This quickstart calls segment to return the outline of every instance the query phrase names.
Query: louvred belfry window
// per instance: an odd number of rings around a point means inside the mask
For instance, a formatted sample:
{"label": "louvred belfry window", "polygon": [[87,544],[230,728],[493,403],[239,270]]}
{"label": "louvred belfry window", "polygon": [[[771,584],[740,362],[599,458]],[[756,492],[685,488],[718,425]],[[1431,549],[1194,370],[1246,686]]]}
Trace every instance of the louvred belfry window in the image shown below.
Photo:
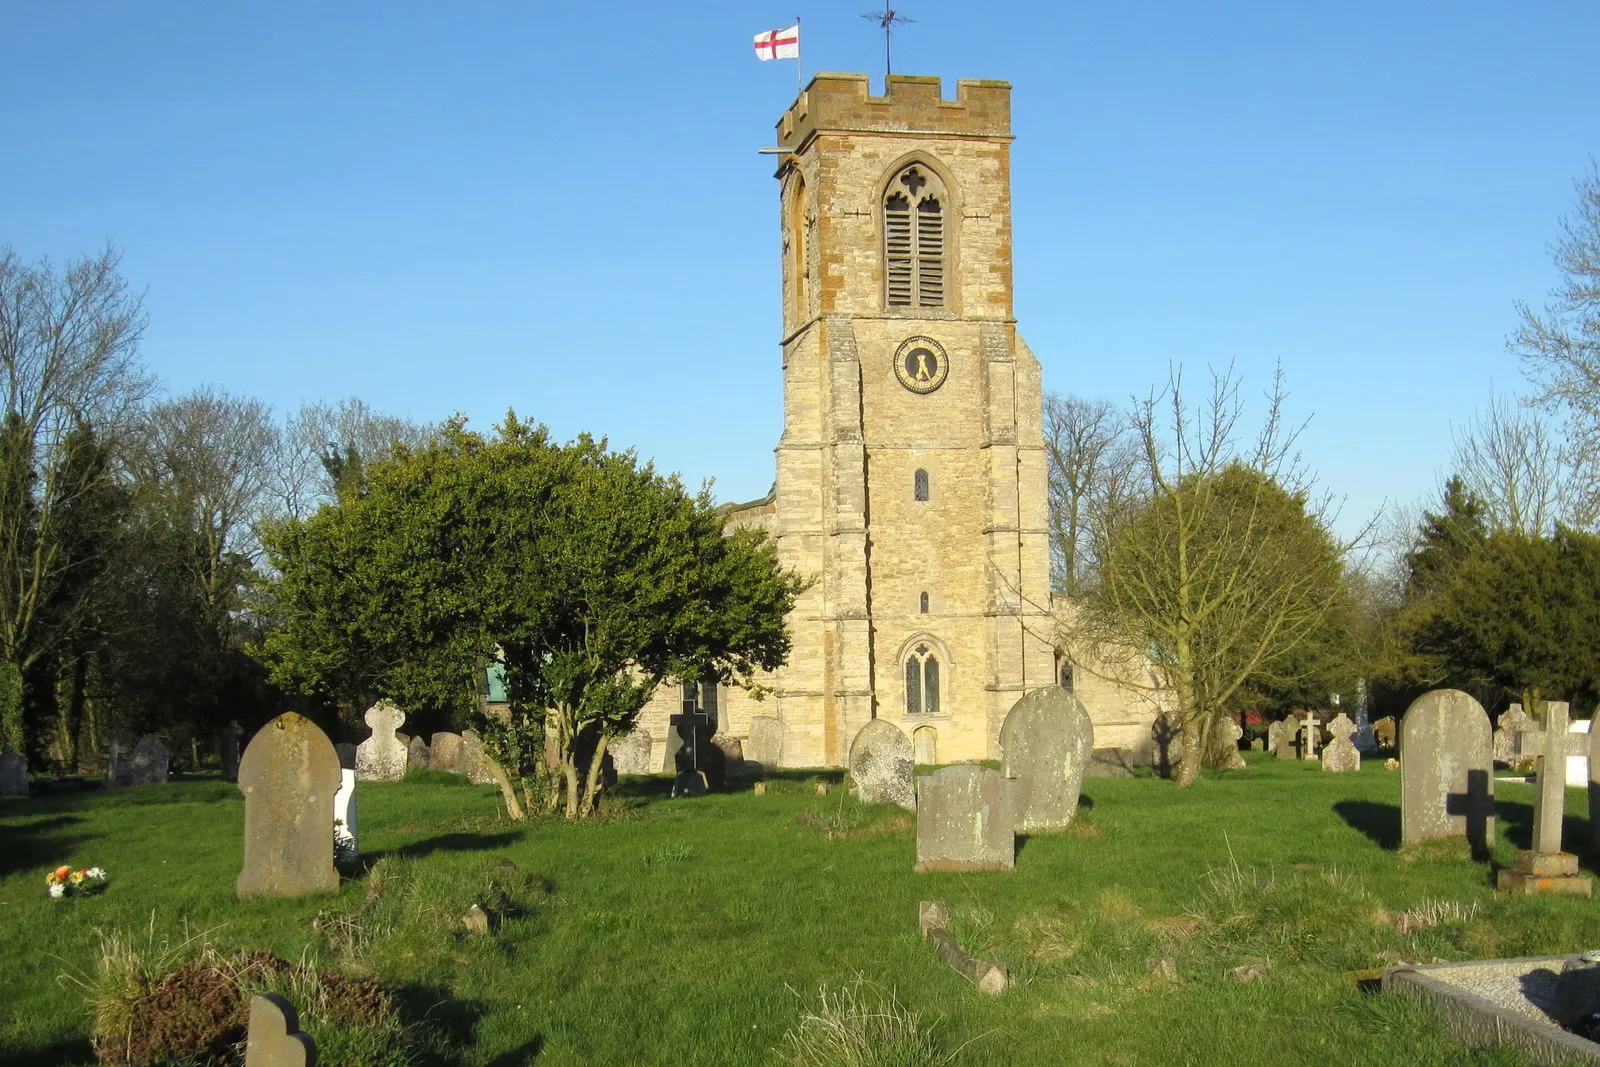
{"label": "louvred belfry window", "polygon": [[922,166],[914,165],[905,169],[891,181],[883,203],[885,285],[885,302],[888,307],[945,307],[945,272],[944,192],[937,179]]}

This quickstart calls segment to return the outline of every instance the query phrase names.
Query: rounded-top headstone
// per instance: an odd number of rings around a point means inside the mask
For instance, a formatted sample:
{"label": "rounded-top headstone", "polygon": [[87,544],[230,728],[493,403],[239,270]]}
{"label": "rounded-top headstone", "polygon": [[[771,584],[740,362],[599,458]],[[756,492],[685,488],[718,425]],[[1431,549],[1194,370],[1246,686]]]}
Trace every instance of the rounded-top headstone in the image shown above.
{"label": "rounded-top headstone", "polygon": [[1486,711],[1472,696],[1459,690],[1441,689],[1424,694],[1410,705],[1400,723],[1401,805],[1401,842],[1407,843],[1442,837],[1463,836],[1478,850],[1494,843],[1492,732]]}
{"label": "rounded-top headstone", "polygon": [[1053,686],[1034,690],[1020,699],[1007,715],[1000,732],[1003,776],[1018,781],[1013,788],[1018,832],[1065,827],[1069,825],[1078,807],[1082,780],[1093,749],[1093,724],[1088,714],[1072,693]]}
{"label": "rounded-top headstone", "polygon": [[238,787],[245,797],[244,865],[235,885],[238,896],[294,896],[338,889],[338,877],[334,867],[334,802],[341,785],[341,770],[335,749],[325,734],[309,720],[293,712],[280,715],[255,734],[240,761]]}
{"label": "rounded-top headstone", "polygon": [[865,724],[853,740],[849,755],[849,768],[856,795],[864,803],[893,803],[909,810],[916,810],[913,744],[903,731],[885,719],[874,719]]}
{"label": "rounded-top headstone", "polygon": [[783,720],[770,716],[756,716],[751,719],[748,739],[745,748],[745,758],[761,764],[764,768],[771,769],[780,766],[782,755],[784,728]]}

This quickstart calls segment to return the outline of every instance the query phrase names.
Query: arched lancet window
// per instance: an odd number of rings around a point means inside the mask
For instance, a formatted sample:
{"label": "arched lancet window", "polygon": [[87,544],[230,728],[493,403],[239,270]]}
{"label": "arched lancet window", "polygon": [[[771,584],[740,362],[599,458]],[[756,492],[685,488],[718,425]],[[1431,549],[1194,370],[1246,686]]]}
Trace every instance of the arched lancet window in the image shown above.
{"label": "arched lancet window", "polygon": [[940,180],[923,165],[913,164],[903,169],[889,184],[883,203],[885,286],[885,302],[888,307],[945,307],[945,205],[948,198]]}
{"label": "arched lancet window", "polygon": [[914,472],[914,501],[925,502],[929,500],[929,476],[927,470],[919,469]]}
{"label": "arched lancet window", "polygon": [[940,676],[939,663],[935,652],[925,643],[918,643],[908,655],[905,664],[906,696],[906,714],[938,714],[940,707]]}
{"label": "arched lancet window", "polygon": [[920,594],[920,613],[924,614],[928,614],[930,609],[930,601],[928,593],[925,591]]}
{"label": "arched lancet window", "polygon": [[791,189],[785,238],[792,315],[797,318],[803,318],[808,310],[808,282],[809,278],[807,198],[805,180],[796,172]]}

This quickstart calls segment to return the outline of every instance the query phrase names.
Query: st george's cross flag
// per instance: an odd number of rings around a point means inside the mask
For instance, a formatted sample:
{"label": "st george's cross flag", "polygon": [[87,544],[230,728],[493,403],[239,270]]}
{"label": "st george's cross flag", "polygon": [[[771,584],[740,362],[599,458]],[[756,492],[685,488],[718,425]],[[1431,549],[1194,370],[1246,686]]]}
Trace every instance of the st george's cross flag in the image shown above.
{"label": "st george's cross flag", "polygon": [[758,58],[764,61],[774,59],[799,58],[799,23],[789,28],[767,31],[754,36],[754,46]]}

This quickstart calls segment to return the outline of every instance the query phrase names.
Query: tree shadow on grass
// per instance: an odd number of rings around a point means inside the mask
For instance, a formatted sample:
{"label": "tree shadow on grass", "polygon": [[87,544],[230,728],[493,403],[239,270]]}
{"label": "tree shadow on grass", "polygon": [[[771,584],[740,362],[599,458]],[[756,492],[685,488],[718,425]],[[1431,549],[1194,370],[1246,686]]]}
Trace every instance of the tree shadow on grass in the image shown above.
{"label": "tree shadow on grass", "polygon": [[89,1038],[81,1037],[58,1041],[46,1047],[28,1050],[0,1047],[0,1067],[39,1067],[46,1064],[93,1064],[97,1061]]}
{"label": "tree shadow on grass", "polygon": [[5,848],[0,850],[0,876],[35,867],[54,867],[59,861],[59,857],[74,845],[88,838],[87,834],[61,833],[62,828],[85,822],[82,817],[69,815],[60,815],[7,827],[5,835]]}
{"label": "tree shadow on grass", "polygon": [[523,1067],[534,1062],[542,1050],[545,1040],[541,1037],[537,1037],[488,1061],[486,1067]]}
{"label": "tree shadow on grass", "polygon": [[507,847],[521,839],[522,831],[510,831],[493,834],[479,834],[460,832],[442,834],[395,848],[362,854],[363,870],[368,869],[380,859],[389,856],[416,858],[440,851],[483,851]]}
{"label": "tree shadow on grass", "polygon": [[1364,834],[1381,848],[1387,850],[1399,849],[1401,835],[1401,812],[1397,805],[1357,800],[1344,800],[1334,804],[1333,809],[1348,825]]}

